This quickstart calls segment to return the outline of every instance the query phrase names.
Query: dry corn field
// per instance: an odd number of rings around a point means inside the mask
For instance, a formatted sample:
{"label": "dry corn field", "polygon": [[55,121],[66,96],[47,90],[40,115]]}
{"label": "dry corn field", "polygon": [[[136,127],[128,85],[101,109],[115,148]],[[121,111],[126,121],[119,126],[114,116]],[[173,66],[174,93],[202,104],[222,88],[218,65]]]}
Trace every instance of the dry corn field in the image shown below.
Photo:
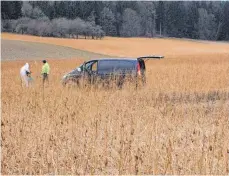
{"label": "dry corn field", "polygon": [[[136,90],[128,84],[121,90],[114,88],[110,89],[89,87],[82,89],[74,87],[62,87],[60,80],[64,73],[76,67],[83,62],[83,58],[78,59],[47,59],[51,67],[50,84],[43,89],[40,74],[42,63],[36,60],[1,61],[2,103],[1,134],[2,146],[2,174],[87,174],[91,175],[96,174],[219,174],[229,174],[229,55],[228,44],[201,44],[215,48],[215,53],[202,48],[204,53],[185,54],[177,49],[178,54],[170,50],[172,39],[168,46],[162,48],[168,50],[164,60],[146,61],[147,85]],[[22,87],[19,72],[20,68],[26,62],[30,63],[34,84],[29,88]],[[109,48],[99,48],[98,53],[115,55],[116,49]],[[131,45],[121,51],[117,51],[117,57],[126,51],[126,56],[130,56]],[[198,53],[201,49],[198,42],[186,42],[194,49],[196,44]],[[117,41],[117,38],[106,38],[97,43]],[[133,49],[134,55],[143,55],[140,47],[139,52]],[[112,54],[103,52],[104,51],[112,50]],[[61,41],[68,39],[55,39]],[[119,39],[128,41],[130,39]],[[159,54],[163,54],[161,50]]]}

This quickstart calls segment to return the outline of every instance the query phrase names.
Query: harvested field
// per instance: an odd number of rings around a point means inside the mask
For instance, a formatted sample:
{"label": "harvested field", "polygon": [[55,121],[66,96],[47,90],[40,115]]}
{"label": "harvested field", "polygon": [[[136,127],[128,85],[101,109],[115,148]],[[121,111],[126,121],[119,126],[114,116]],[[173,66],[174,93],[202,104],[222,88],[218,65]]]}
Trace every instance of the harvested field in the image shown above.
{"label": "harvested field", "polygon": [[11,34],[7,33],[2,33],[2,39],[37,42],[38,43],[44,43],[70,47],[86,51],[107,55],[123,57],[136,57],[146,55],[158,54],[162,54],[168,57],[189,56],[199,56],[204,55],[227,54],[229,57],[229,43],[205,42],[199,42],[194,40],[190,41],[191,40],[173,39],[161,39],[139,38],[124,38],[106,37],[102,40],[69,39],[41,37],[32,36],[24,35]]}
{"label": "harvested field", "polygon": [[[23,60],[1,62],[2,72],[2,119],[1,123],[2,131],[2,174],[104,174],[225,174],[229,175],[229,76],[229,66],[227,48],[227,44],[201,44],[202,50],[198,42],[184,42],[181,48],[172,46],[177,40],[165,40],[165,46],[157,52],[163,55],[163,48],[167,53],[165,60],[147,61],[147,86],[137,90],[127,84],[122,90],[112,89],[97,89],[93,87],[85,87],[85,89],[78,89],[74,87],[63,88],[60,83],[61,76],[83,62],[84,58],[76,59],[48,59],[51,67],[50,83],[43,91],[40,76],[41,63],[32,59],[25,61],[30,63],[35,81],[33,86],[28,89],[22,88],[19,76],[19,69],[26,62]],[[136,49],[131,44],[125,47],[120,51],[105,44],[118,39],[105,38],[105,40],[95,41],[96,45],[92,45],[90,40],[84,40],[90,44],[89,50],[104,42],[104,47],[98,49],[98,53],[117,55],[124,51],[127,56],[131,56],[130,47],[133,51],[133,55],[143,55],[144,48],[149,48],[148,44],[143,45],[141,41],[151,39],[139,39],[142,48]],[[196,45],[196,53],[185,55],[182,50],[191,46],[194,51]],[[50,41],[55,40],[57,45],[62,45],[62,40],[68,39],[50,39]],[[215,47],[215,53],[211,50],[203,50],[208,46]],[[27,37],[32,37],[15,35],[15,39]],[[120,41],[128,43],[130,39],[120,39]],[[79,48],[74,45],[78,50],[84,47],[82,42]],[[137,43],[137,39],[133,40]]]}
{"label": "harvested field", "polygon": [[2,39],[1,42],[2,46],[1,51],[2,49],[1,56],[2,60],[15,60],[28,59],[35,60],[33,59],[50,58],[61,59],[66,58],[64,59],[75,58],[83,58],[87,59],[92,58],[107,57],[109,57],[104,55],[80,50],[71,48],[69,47],[58,46],[50,44],[37,43],[33,42],[20,41],[10,40],[6,40]]}

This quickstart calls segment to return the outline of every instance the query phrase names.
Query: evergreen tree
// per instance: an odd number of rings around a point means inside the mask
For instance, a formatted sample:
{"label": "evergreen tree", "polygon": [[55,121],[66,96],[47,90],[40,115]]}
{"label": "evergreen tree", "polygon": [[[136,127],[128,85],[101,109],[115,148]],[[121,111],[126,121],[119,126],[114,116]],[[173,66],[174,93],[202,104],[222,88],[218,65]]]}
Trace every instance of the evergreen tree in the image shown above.
{"label": "evergreen tree", "polygon": [[208,11],[207,13],[206,9],[201,8],[197,11],[199,11],[198,28],[199,39],[206,39],[210,40],[215,39],[216,31],[216,25],[215,18],[213,14],[208,14]]}
{"label": "evergreen tree", "polygon": [[[84,36],[99,34],[104,35],[104,33],[99,30],[105,30],[106,35],[115,36],[144,36],[153,37],[161,31],[162,36],[181,37],[185,37],[198,39],[219,40],[229,40],[229,2],[225,1],[215,2],[217,1],[195,1],[191,2],[185,1],[173,1],[169,2],[165,1],[153,2],[129,1],[23,1],[2,1],[1,6],[2,30],[11,32],[20,31],[23,29],[23,33],[29,32],[35,35],[51,35],[55,36],[54,33],[60,35],[60,32],[56,32],[50,33],[50,29],[55,30],[52,25],[58,25],[53,22],[56,20],[62,24],[68,21],[69,31],[71,28],[71,32],[65,30],[73,37],[79,36],[78,32],[74,32],[73,28],[82,33],[84,29]],[[75,20],[80,18],[83,22],[75,22]],[[36,32],[35,28],[39,29],[44,32]],[[26,29],[25,25],[29,25],[29,30]],[[81,26],[77,29],[77,25]],[[28,19],[27,23],[25,19]]]}
{"label": "evergreen tree", "polygon": [[101,25],[103,30],[104,30],[107,35],[115,36],[117,33],[116,34],[115,22],[115,18],[113,13],[109,8],[105,7],[104,8],[101,13],[100,16],[99,20],[99,24]]}
{"label": "evergreen tree", "polygon": [[185,10],[183,2],[179,2],[177,1],[175,2],[167,2],[166,10],[165,21],[166,24],[165,31],[169,36],[174,37],[184,37],[186,33],[185,23],[186,21],[185,16],[186,18]]}
{"label": "evergreen tree", "polygon": [[187,31],[186,33],[186,37],[191,38],[198,38],[198,26],[197,28],[198,22],[198,6],[197,2],[193,1],[194,2],[188,2],[187,11],[186,15],[187,15],[186,27]]}
{"label": "evergreen tree", "polygon": [[229,2],[223,2],[223,13],[222,17],[223,15],[222,24],[222,30],[219,35],[218,39],[221,40],[229,40]]}
{"label": "evergreen tree", "polygon": [[17,19],[21,17],[22,16],[21,11],[22,2],[18,1],[2,1],[1,4],[1,18],[4,19]]}

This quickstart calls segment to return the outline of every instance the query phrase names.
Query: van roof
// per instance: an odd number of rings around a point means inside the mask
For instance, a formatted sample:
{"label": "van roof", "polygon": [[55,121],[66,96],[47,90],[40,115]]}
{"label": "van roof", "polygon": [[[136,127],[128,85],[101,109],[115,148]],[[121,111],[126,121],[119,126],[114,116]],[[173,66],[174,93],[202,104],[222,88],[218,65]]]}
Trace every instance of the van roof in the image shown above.
{"label": "van roof", "polygon": [[100,61],[100,60],[105,61],[117,61],[121,60],[126,61],[131,61],[129,60],[133,61],[137,61],[137,59],[135,58],[128,58],[124,57],[126,58],[104,58],[94,59]]}
{"label": "van roof", "polygon": [[145,59],[149,60],[150,59],[160,59],[164,58],[164,56],[158,55],[150,55],[148,56],[143,56],[135,58],[122,57],[116,58],[100,58],[95,60],[99,60],[108,61],[114,60],[113,61],[123,60],[123,61],[125,60],[128,61],[126,60],[130,61],[128,60],[135,61],[136,61],[140,59],[144,60]]}

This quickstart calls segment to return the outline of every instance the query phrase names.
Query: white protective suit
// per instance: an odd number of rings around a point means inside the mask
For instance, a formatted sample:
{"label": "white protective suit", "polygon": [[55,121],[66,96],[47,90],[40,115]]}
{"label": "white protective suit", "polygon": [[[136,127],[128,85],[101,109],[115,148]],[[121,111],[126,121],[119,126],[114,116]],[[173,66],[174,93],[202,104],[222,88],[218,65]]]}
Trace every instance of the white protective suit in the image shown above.
{"label": "white protective suit", "polygon": [[29,68],[29,64],[27,62],[20,70],[20,74],[22,82],[24,82],[27,88],[29,85],[29,79],[26,73],[26,72],[30,72]]}

